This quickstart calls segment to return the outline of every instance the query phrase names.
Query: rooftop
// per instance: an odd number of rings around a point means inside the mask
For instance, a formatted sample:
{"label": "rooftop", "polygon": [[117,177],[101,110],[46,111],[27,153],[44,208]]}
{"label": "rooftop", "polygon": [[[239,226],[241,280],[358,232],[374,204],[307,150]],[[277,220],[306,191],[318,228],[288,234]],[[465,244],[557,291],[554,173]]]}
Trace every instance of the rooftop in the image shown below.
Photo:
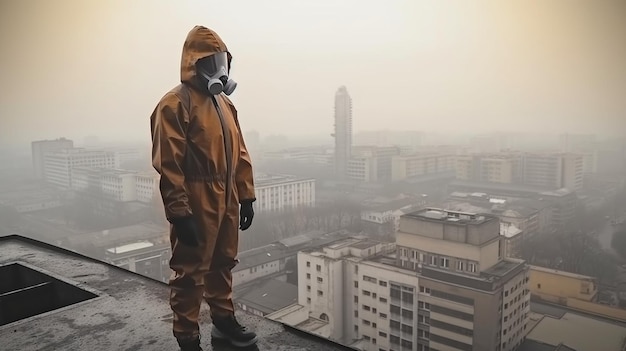
{"label": "rooftop", "polygon": [[[577,351],[594,351],[598,350],[615,351],[619,351],[623,350],[626,333],[626,327],[592,319],[584,316],[567,312],[560,318],[549,316],[544,316],[528,334],[527,339],[554,346],[563,344]],[[597,340],[602,340],[600,345]]]}
{"label": "rooftop", "polygon": [[[3,279],[3,283],[20,281],[14,276],[24,274],[38,282],[31,286],[0,286],[4,298],[12,297],[11,305],[4,306],[0,329],[0,339],[7,350],[142,350],[173,350],[177,349],[171,330],[172,314],[167,300],[168,292],[167,285],[145,277],[87,257],[34,240],[15,235],[0,237],[0,274],[13,274],[12,279]],[[254,328],[261,337],[257,349],[290,351],[327,350],[350,350],[348,348],[297,330],[285,325],[239,311],[237,315],[241,322]],[[210,324],[207,307],[203,305],[201,331],[206,336],[202,343],[205,350],[232,350],[224,345],[210,345]],[[32,313],[26,314],[29,309],[19,308],[11,309],[7,306],[29,305]]]}
{"label": "rooftop", "polygon": [[413,218],[430,221],[443,222],[453,224],[453,223],[465,225],[466,224],[479,225],[495,219],[496,217],[483,214],[445,210],[436,208],[428,208],[403,215],[410,218]]}
{"label": "rooftop", "polygon": [[298,295],[298,287],[292,284],[274,279],[268,279],[259,284],[256,284],[247,289],[247,292],[237,299],[237,302],[265,313],[271,313],[282,309],[293,304],[297,303]]}
{"label": "rooftop", "polygon": [[500,233],[507,238],[512,238],[521,233],[523,231],[514,225],[502,222],[500,224]]}
{"label": "rooftop", "polygon": [[366,210],[374,212],[381,212],[392,211],[418,206],[423,199],[415,197],[403,196],[393,198],[382,198],[380,197],[363,201],[362,204]]}
{"label": "rooftop", "polygon": [[539,266],[529,265],[530,270],[562,276],[567,277],[578,279],[580,280],[595,281],[595,278],[590,276],[563,271]]}
{"label": "rooftop", "polygon": [[484,191],[488,192],[493,191],[504,191],[508,193],[518,193],[523,194],[525,193],[538,194],[543,192],[553,190],[543,187],[521,184],[516,184],[494,183],[474,181],[460,180],[455,180],[449,185],[453,189],[461,189],[471,191]]}
{"label": "rooftop", "polygon": [[460,285],[471,288],[484,291],[493,291],[498,288],[503,281],[508,281],[507,277],[518,274],[521,270],[525,269],[526,265],[524,261],[511,258],[508,258],[499,262],[488,269],[475,276],[473,275],[457,273],[442,269],[426,266],[422,267],[421,276]]}
{"label": "rooftop", "polygon": [[335,232],[325,233],[318,231],[312,231],[290,238],[281,240],[281,241],[245,251],[239,253],[238,258],[241,262],[232,270],[234,272],[251,268],[267,263],[297,255],[297,252],[304,249],[314,249],[331,243],[344,237],[349,234],[344,230]]}
{"label": "rooftop", "polygon": [[72,171],[77,172],[83,173],[100,177],[100,178],[105,177],[114,177],[131,176],[135,176],[140,175],[138,171],[129,170],[113,168],[97,167],[90,167],[84,166],[86,167],[72,167]]}
{"label": "rooftop", "polygon": [[300,178],[295,176],[289,175],[269,175],[263,174],[265,175],[257,175],[255,178],[255,187],[261,187],[268,186],[280,184],[297,182],[306,181],[316,181],[312,178]]}

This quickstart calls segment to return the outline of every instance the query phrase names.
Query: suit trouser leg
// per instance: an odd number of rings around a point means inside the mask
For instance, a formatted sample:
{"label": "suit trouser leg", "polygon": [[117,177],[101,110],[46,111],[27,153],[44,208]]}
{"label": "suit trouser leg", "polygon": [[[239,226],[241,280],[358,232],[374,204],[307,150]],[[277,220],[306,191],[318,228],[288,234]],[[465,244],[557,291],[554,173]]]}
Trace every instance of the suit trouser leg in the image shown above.
{"label": "suit trouser leg", "polygon": [[232,298],[232,270],[238,262],[236,258],[238,249],[239,223],[238,207],[236,205],[224,218],[220,226],[213,257],[210,271],[204,277],[204,298],[209,305],[211,312],[211,316],[224,316],[234,314],[234,306]]}
{"label": "suit trouser leg", "polygon": [[199,336],[199,326],[198,322],[204,288],[204,277],[209,272],[215,243],[217,228],[206,233],[200,240],[198,247],[189,247],[179,242],[172,227],[170,238],[172,243],[172,257],[169,263],[173,273],[169,283],[171,291],[170,296],[170,303],[173,313],[173,334],[178,339],[193,338]]}

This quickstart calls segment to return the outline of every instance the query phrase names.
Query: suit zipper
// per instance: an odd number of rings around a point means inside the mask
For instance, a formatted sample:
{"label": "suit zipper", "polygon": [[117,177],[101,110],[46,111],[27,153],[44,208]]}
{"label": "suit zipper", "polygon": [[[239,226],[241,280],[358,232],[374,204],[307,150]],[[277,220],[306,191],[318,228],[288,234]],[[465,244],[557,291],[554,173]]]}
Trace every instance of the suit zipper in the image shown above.
{"label": "suit zipper", "polygon": [[227,210],[229,206],[232,190],[231,177],[232,179],[232,165],[233,161],[232,146],[232,141],[230,131],[226,124],[221,108],[215,96],[211,95],[212,101],[217,111],[220,121],[222,129],[224,146],[225,150],[226,164],[227,169],[226,170],[226,195],[225,204]]}

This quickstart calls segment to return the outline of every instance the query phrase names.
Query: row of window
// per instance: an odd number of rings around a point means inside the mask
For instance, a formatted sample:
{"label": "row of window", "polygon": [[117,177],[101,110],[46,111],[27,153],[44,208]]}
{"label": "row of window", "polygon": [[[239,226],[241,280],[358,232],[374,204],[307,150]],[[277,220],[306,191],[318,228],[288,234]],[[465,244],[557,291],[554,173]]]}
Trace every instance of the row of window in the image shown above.
{"label": "row of window", "polygon": [[[400,251],[401,258],[404,257],[409,257],[409,251],[410,253],[410,259],[420,263],[424,263],[429,265],[447,269],[450,269],[450,263],[451,259],[450,257],[440,256],[432,254],[421,252],[414,250],[410,250],[405,248],[401,248]],[[457,271],[464,272],[476,273],[478,270],[478,264],[474,262],[467,262],[464,260],[456,259],[456,263],[455,268]]]}

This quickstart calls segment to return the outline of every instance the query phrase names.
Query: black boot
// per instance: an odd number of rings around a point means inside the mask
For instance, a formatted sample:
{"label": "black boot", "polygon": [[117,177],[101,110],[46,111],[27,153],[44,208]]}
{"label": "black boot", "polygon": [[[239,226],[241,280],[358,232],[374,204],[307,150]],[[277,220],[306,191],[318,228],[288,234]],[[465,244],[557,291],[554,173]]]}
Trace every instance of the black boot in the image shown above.
{"label": "black boot", "polygon": [[198,338],[180,338],[182,339],[177,339],[180,349],[180,351],[203,351],[200,345],[200,339]]}
{"label": "black boot", "polygon": [[245,347],[253,345],[257,342],[257,335],[238,323],[233,314],[226,317],[214,317],[213,319],[212,338],[214,339],[227,341],[237,347]]}

